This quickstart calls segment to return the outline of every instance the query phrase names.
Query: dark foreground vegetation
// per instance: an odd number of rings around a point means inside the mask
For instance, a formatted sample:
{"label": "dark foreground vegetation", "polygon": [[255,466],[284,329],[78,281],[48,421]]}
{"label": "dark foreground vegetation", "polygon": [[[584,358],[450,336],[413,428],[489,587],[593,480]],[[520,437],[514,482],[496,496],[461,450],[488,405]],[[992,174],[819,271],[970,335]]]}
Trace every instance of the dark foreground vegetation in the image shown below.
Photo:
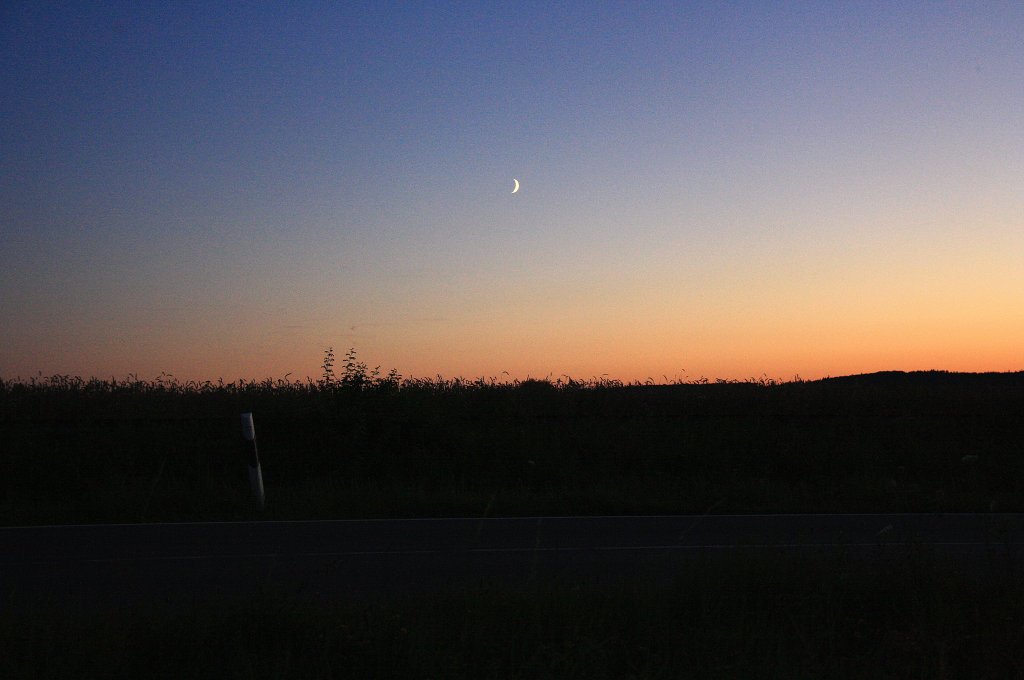
{"label": "dark foreground vegetation", "polygon": [[[816,512],[1024,511],[1024,374],[885,373],[809,382],[758,381],[653,385],[571,380],[500,383],[494,380],[403,379],[369,370],[351,352],[336,376],[330,354],[320,381],[181,383],[166,375],[154,381],[87,380],[66,376],[0,382],[0,524],[206,520],[516,515]],[[251,503],[239,413],[253,411],[266,487],[267,508],[259,516]]]}
{"label": "dark foreground vegetation", "polygon": [[675,586],[656,591],[640,583],[599,591],[582,584],[539,584],[528,592],[491,589],[374,601],[301,601],[269,592],[252,600],[177,601],[143,607],[118,606],[100,611],[41,605],[28,613],[0,612],[0,677],[209,678],[720,678],[1024,678],[1024,584],[1012,576],[982,580],[951,570],[923,552],[899,563],[853,564],[832,558],[794,563],[775,557],[702,564],[686,572]]}
{"label": "dark foreground vegetation", "polygon": [[[770,512],[1024,511],[1024,374],[889,373],[817,381],[624,385],[611,381],[410,380],[369,371],[351,353],[337,376],[330,355],[321,380],[183,384],[165,376],[155,381],[86,380],[67,376],[0,382],[0,524],[297,518]],[[1024,585],[1014,564],[971,575],[942,562],[922,545],[906,562],[852,562],[843,557],[727,559],[696,564],[667,589],[639,582],[600,590],[585,583],[537,583],[525,590],[491,589],[380,599],[305,600],[270,591],[251,601],[218,599],[84,607],[37,597],[31,607],[13,611],[0,592],[0,677],[436,678],[929,678],[1024,677]],[[251,503],[239,414],[254,411],[267,491],[267,508],[259,513]]]}

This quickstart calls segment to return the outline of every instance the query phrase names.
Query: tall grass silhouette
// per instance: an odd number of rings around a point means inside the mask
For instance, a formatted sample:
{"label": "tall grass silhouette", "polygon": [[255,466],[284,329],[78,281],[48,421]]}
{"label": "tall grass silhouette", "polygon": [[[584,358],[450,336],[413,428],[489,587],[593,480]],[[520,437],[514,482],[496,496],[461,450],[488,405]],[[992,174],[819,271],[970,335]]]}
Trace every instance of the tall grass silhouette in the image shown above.
{"label": "tall grass silhouette", "polygon": [[745,381],[623,382],[605,377],[586,379],[415,378],[367,366],[351,348],[339,363],[327,348],[320,378],[183,382],[166,373],[154,379],[87,379],[68,375],[0,380],[0,479],[0,523],[223,519],[249,517],[251,512],[237,420],[240,412],[256,413],[270,518],[523,515],[546,514],[657,514],[714,512],[979,511],[1024,509],[1024,420],[1020,416],[1021,374],[888,373],[810,381],[760,378]]}

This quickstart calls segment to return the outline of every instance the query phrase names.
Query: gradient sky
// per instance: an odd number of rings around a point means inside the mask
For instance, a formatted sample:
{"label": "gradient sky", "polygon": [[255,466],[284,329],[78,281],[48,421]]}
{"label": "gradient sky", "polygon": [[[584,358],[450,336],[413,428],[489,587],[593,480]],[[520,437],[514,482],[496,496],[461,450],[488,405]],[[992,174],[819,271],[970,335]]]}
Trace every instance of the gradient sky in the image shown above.
{"label": "gradient sky", "polygon": [[888,370],[1024,370],[1024,2],[624,3],[142,3],[4,2],[0,14],[0,375],[175,376],[183,380],[318,376],[325,347],[414,376],[674,379],[821,376]]}

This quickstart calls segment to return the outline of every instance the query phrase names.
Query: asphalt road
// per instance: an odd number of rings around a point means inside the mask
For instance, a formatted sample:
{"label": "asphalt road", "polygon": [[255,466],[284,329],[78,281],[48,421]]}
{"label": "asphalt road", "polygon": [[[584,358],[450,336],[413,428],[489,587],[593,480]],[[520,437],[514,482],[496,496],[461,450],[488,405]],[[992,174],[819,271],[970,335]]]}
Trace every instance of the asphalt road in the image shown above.
{"label": "asphalt road", "polygon": [[265,589],[312,598],[385,595],[494,586],[527,587],[540,582],[607,584],[626,581],[664,583],[685,579],[687,566],[719,560],[746,560],[768,556],[783,557],[798,565],[804,559],[901,560],[923,554],[983,579],[992,573],[1023,572],[1024,514],[863,514],[855,515],[720,515],[632,517],[564,517],[89,525],[0,528],[0,605],[21,606],[177,601],[214,594],[245,596]]}

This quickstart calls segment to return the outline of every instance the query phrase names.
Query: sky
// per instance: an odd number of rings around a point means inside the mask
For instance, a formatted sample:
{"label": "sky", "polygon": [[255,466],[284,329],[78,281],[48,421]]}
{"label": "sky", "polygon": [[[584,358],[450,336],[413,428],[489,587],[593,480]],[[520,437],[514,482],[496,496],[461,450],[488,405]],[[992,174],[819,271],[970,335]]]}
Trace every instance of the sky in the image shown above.
{"label": "sky", "polygon": [[326,347],[407,376],[656,380],[821,377],[886,370],[1010,371],[1024,369],[1024,8],[1020,2],[607,3],[595,2],[146,3],[13,1],[0,7],[0,377],[171,375],[182,380],[319,377]]}

